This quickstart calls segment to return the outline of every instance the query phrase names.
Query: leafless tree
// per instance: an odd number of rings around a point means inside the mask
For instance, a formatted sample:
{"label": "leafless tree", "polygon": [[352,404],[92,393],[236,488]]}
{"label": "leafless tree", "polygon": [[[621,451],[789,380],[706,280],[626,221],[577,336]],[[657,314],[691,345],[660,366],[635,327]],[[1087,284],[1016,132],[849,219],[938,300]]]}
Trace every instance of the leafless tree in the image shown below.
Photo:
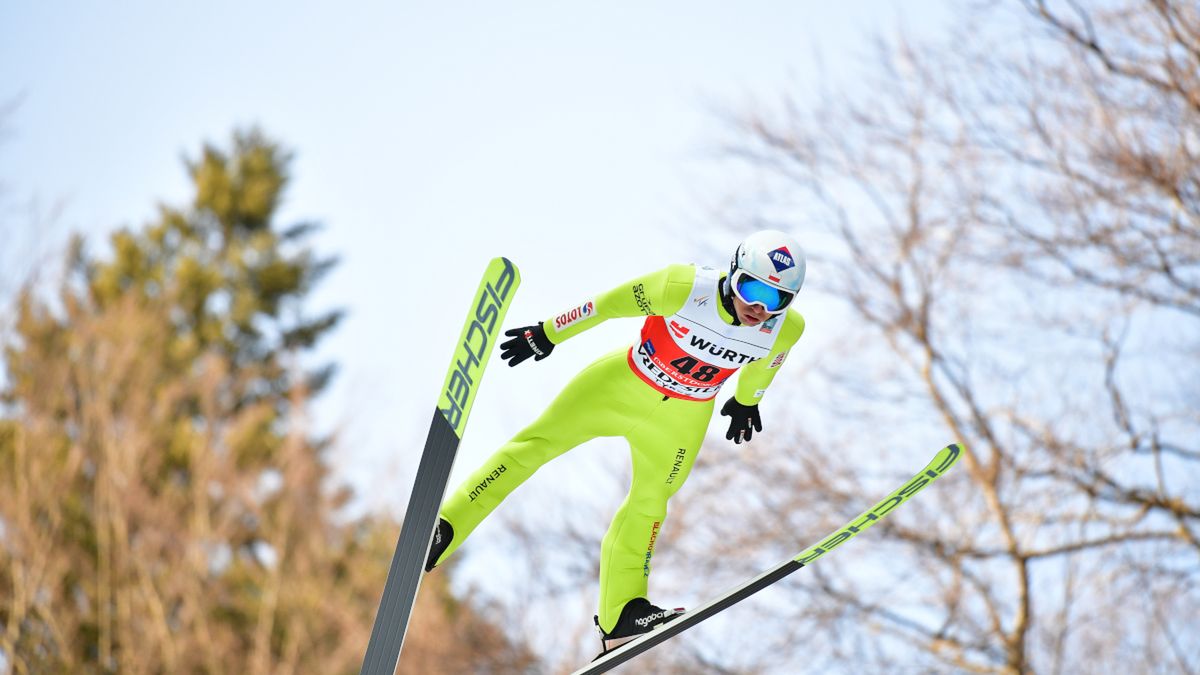
{"label": "leafless tree", "polygon": [[[859,540],[642,658],[658,672],[789,673],[793,672],[1200,673],[1200,500],[1200,161],[1200,19],[1195,5],[1160,0],[1094,3],[1014,1],[976,5],[945,40],[879,39],[872,68],[851,87],[830,83],[734,113],[729,153],[757,179],[736,204],[763,225],[799,232],[810,251],[809,285],[799,309],[818,304],[836,328],[813,322],[763,403],[767,428],[750,447],[708,446],[678,498],[658,543],[652,589],[655,599],[700,601],[796,552],[872,504],[950,440],[963,443],[968,452],[956,470]],[[523,606],[559,606],[558,633],[590,641],[572,616],[594,596],[597,532],[581,523],[607,517],[602,507],[586,514],[524,513],[510,519],[511,552],[523,551],[531,573],[514,626],[529,629]],[[558,662],[565,672],[581,654],[565,649]]]}
{"label": "leafless tree", "polygon": [[[879,469],[904,466],[878,450],[914,446],[938,436],[965,441],[969,450],[959,474],[885,525],[886,535],[858,549],[855,566],[821,563],[797,586],[791,650],[844,670],[909,668],[980,672],[1196,672],[1200,647],[1193,630],[1200,612],[1200,454],[1198,417],[1200,244],[1200,17],[1194,4],[1159,2],[1108,4],[1091,8],[1030,2],[981,12],[948,45],[884,41],[866,96],[827,91],[816,103],[794,99],[741,115],[736,153],[769,176],[771,193],[758,196],[762,220],[807,233],[814,250],[813,283],[846,305],[853,327],[835,354],[812,355],[810,386],[797,388],[793,421],[829,427],[805,442],[806,460],[773,443],[753,466],[788,479],[759,486],[782,528],[712,538],[745,549],[761,538],[786,537],[799,513],[833,522],[853,512],[849,497],[868,498],[867,480]],[[726,471],[707,476],[727,484]]]}

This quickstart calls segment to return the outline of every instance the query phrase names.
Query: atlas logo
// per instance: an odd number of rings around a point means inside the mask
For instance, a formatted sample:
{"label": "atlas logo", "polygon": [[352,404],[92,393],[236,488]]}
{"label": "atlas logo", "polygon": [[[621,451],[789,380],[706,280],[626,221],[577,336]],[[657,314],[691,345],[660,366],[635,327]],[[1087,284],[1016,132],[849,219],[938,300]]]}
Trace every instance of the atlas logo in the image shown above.
{"label": "atlas logo", "polygon": [[793,257],[789,250],[784,246],[769,252],[768,256],[775,268],[776,272],[781,272],[784,270],[789,269],[795,266]]}
{"label": "atlas logo", "polygon": [[516,270],[510,261],[503,259],[504,266],[497,279],[487,282],[477,301],[474,316],[466,330],[458,352],[466,357],[457,359],[455,367],[448,378],[444,395],[449,405],[439,409],[455,432],[461,437],[460,427],[471,399],[483,358],[489,353],[490,340],[495,331],[495,325],[500,314],[503,303],[508,300],[517,277]]}
{"label": "atlas logo", "polygon": [[671,331],[676,337],[683,338],[690,332],[690,329],[681,325],[674,321],[669,322],[669,324]]}

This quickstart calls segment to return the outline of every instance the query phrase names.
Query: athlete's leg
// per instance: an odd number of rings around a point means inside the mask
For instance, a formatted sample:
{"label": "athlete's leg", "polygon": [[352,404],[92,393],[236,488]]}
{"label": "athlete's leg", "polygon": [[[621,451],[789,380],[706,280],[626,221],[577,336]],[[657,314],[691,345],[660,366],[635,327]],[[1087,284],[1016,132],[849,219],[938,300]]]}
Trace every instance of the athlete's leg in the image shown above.
{"label": "athlete's leg", "polygon": [[439,556],[438,563],[446,559],[496,506],[541,466],[570,449],[592,438],[621,435],[632,423],[622,417],[630,412],[618,392],[620,382],[629,370],[624,351],[620,351],[603,357],[586,368],[568,383],[539,418],[512,438],[472,473],[443,503],[440,514],[453,528],[453,537],[448,548]]}
{"label": "athlete's leg", "polygon": [[713,402],[696,402],[673,399],[662,401],[659,395],[657,406],[647,421],[626,434],[631,446],[633,471],[630,492],[614,517],[601,545],[599,619],[602,630],[609,632],[617,622],[623,606],[631,599],[646,596],[654,546],[666,517],[668,499],[677,492],[687,478],[701,446],[712,412]]}

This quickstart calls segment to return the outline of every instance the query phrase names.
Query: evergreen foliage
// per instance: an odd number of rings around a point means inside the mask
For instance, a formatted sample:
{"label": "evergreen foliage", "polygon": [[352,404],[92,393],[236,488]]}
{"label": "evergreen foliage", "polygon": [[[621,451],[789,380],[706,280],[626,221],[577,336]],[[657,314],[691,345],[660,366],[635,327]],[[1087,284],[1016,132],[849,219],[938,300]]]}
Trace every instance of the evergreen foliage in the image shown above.
{"label": "evergreen foliage", "polygon": [[[0,658],[20,672],[356,672],[366,643],[397,526],[371,518],[350,522],[338,515],[351,493],[333,487],[325,455],[332,443],[308,428],[306,406],[329,382],[334,366],[311,367],[313,347],[341,321],[342,311],[307,314],[306,299],[336,262],[305,247],[314,223],[282,226],[276,218],[288,180],[289,154],[257,130],[235,133],[230,150],[206,144],[198,158],[185,162],[196,196],[186,208],[162,206],[154,223],[113,233],[108,255],[92,255],[79,237],[69,247],[66,277],[53,294],[29,286],[16,301],[13,337],[4,347],[5,384],[0,429],[0,645]],[[469,608],[462,620],[488,636],[489,657],[529,659]],[[443,583],[433,590],[446,603],[459,606]]]}

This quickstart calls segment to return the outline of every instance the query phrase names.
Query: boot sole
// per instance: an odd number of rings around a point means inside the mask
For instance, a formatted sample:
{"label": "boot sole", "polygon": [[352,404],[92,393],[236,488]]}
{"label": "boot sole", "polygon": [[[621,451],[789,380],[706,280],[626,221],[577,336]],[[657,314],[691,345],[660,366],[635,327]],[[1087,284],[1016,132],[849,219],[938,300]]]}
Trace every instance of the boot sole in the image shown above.
{"label": "boot sole", "polygon": [[610,639],[602,638],[602,651],[593,661],[624,645],[648,634],[660,627],[681,616],[685,613],[684,608],[675,608],[674,613],[662,621],[654,625],[647,631],[633,635]]}

